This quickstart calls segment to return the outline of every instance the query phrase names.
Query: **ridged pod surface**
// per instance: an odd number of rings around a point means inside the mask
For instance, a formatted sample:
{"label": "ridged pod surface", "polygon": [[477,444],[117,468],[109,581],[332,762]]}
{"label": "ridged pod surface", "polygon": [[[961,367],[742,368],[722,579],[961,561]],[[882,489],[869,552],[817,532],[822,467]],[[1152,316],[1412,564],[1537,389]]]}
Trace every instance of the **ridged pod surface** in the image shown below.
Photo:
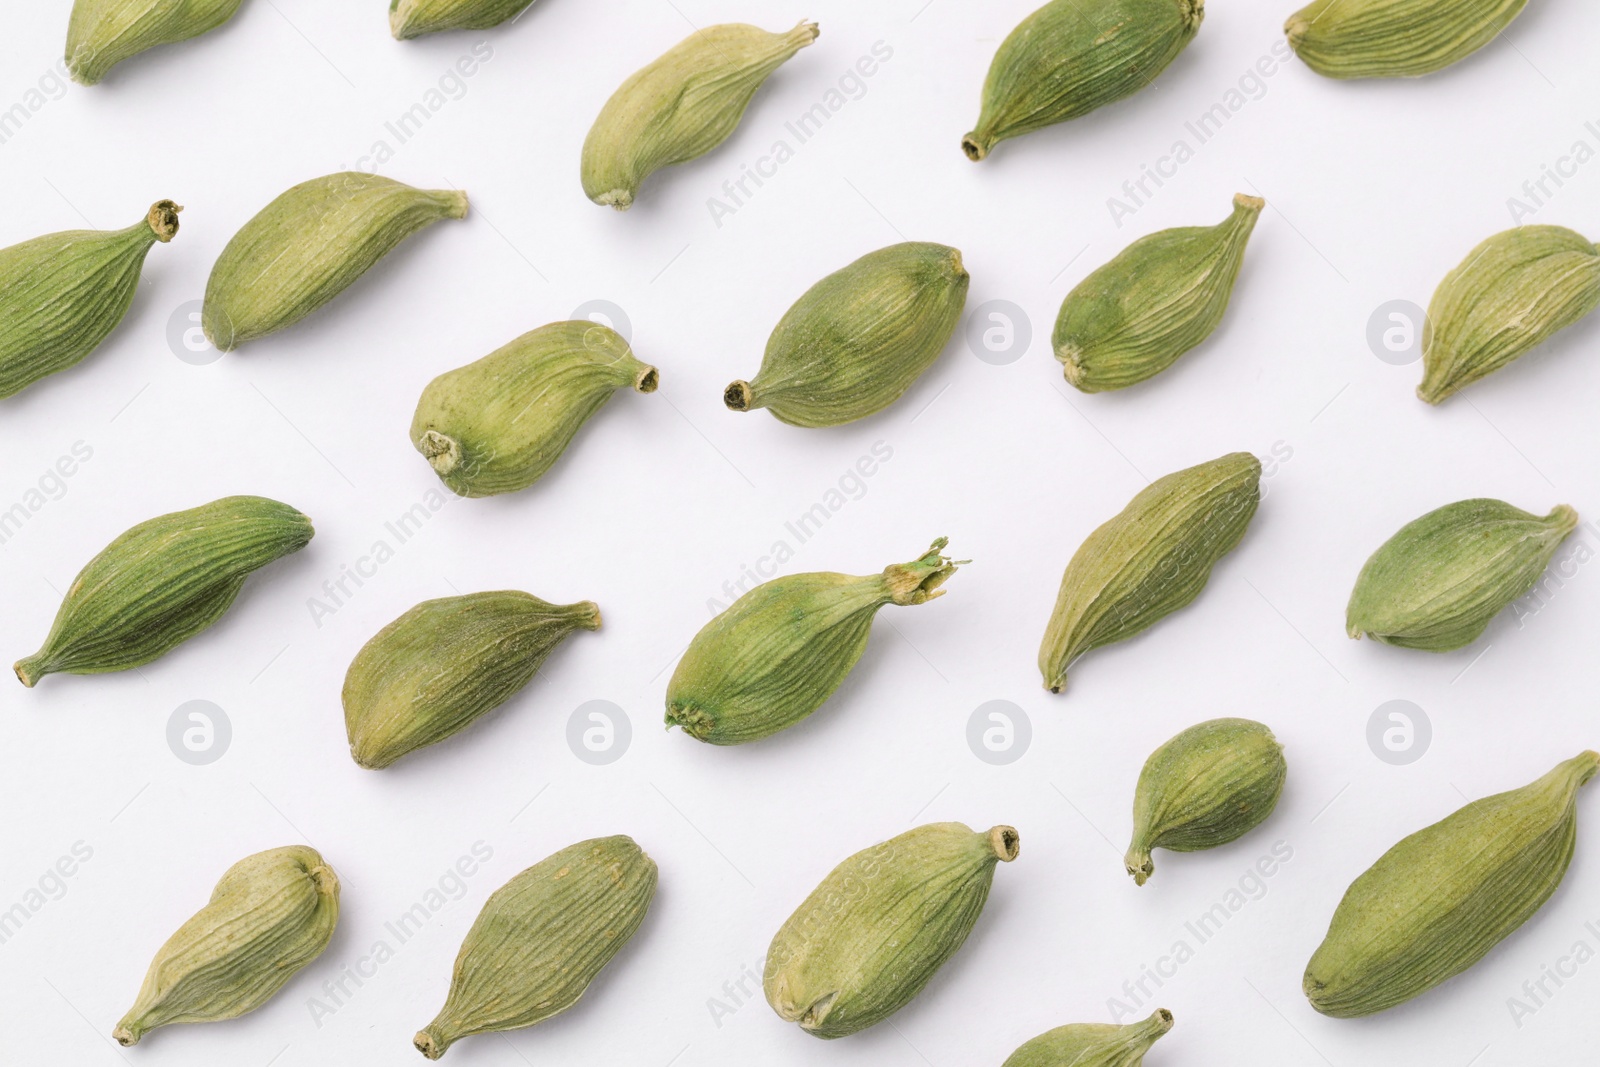
{"label": "ridged pod surface", "polygon": [[1173,1025],[1173,1015],[1165,1009],[1159,1009],[1144,1021],[1127,1025],[1101,1024],[1070,1024],[1053,1029],[1024,1043],[1004,1062],[1003,1067],[1141,1067],[1145,1055],[1157,1040],[1169,1032]]}
{"label": "ridged pod surface", "polygon": [[1527,0],[1316,0],[1289,17],[1284,27],[1290,46],[1312,70],[1327,77],[1344,79],[1421,76],[1455,64],[1491,41],[1524,9]]}
{"label": "ridged pod surface", "polygon": [[534,0],[390,0],[390,18],[391,34],[398,40],[406,40],[442,31],[493,28],[517,16],[530,7]]}
{"label": "ridged pod surface", "polygon": [[65,58],[73,80],[85,85],[98,84],[115,65],[153,47],[185,41],[211,31],[229,21],[240,8],[242,0],[75,0],[69,24]]}

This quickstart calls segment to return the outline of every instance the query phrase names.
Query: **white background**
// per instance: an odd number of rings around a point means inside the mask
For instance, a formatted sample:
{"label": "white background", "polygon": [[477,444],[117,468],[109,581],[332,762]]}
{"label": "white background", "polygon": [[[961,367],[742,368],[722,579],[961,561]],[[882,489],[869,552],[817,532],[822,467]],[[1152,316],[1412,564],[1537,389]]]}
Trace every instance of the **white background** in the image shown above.
{"label": "white background", "polygon": [[[1600,579],[1581,565],[1538,612],[1502,617],[1473,648],[1440,656],[1347,641],[1342,609],[1360,563],[1396,528],[1432,507],[1474,495],[1596,514],[1597,319],[1436,410],[1412,396],[1421,368],[1380,362],[1365,341],[1369,316],[1392,298],[1419,302],[1477,241],[1513,223],[1506,201],[1594,132],[1600,11],[1574,0],[1541,0],[1470,62],[1420,82],[1341,84],[1271,61],[1289,4],[1217,2],[1193,44],[1149,90],[1084,120],[1003,144],[980,166],[960,153],[994,49],[1035,0],[817,0],[801,7],[699,0],[543,1],[512,27],[401,44],[388,38],[383,4],[252,0],[223,31],[128,62],[98,88],[59,87],[68,2],[11,4],[0,46],[0,106],[27,112],[0,149],[4,244],[60,229],[126,227],[162,196],[187,206],[177,241],[154,249],[128,321],[94,357],[0,405],[0,505],[42,503],[0,550],[0,648],[12,659],[35,650],[75,572],[116,534],[143,519],[236,492],[278,497],[315,517],[313,544],[255,577],[222,623],[146,669],[4,689],[0,907],[43,902],[0,947],[6,1062],[295,1065],[411,1063],[410,1036],[439,1009],[461,938],[490,891],[554,849],[595,834],[630,833],[661,865],[661,892],[640,934],[574,1011],[532,1030],[465,1040],[448,1054],[458,1064],[983,1065],[1062,1022],[1111,1020],[1112,999],[1184,938],[1196,950],[1152,1001],[1178,1017],[1151,1065],[1545,1064],[1588,1056],[1600,964],[1587,964],[1519,1027],[1506,1002],[1581,941],[1600,949],[1600,813],[1586,796],[1576,862],[1550,905],[1464,978],[1364,1022],[1320,1018],[1300,995],[1300,974],[1345,886],[1392,842],[1476,797],[1522,784],[1600,739],[1593,707]],[[912,1005],[875,1030],[826,1045],[726,994],[810,887],[849,852],[931,820],[1015,824],[1023,838],[970,942]],[[900,404],[850,427],[810,432],[721,407],[723,385],[755,373],[769,329],[808,285],[859,255],[904,237],[959,246],[973,277],[969,307],[1010,300],[1032,319],[1032,346],[1012,364],[980,361],[961,337]],[[669,669],[725,587],[785,539],[796,552],[784,569],[867,573],[916,556],[940,533],[971,563],[933,605],[882,612],[866,657],[834,700],[804,725],[758,745],[718,750],[658,728]],[[404,546],[384,526],[439,487],[406,438],[415,398],[432,377],[597,298],[625,308],[639,355],[663,371],[658,395],[618,395],[541,485],[515,496],[448,503]],[[468,189],[474,213],[415,239],[314,320],[205,366],[178,359],[167,337],[233,231],[290,184],[361,164],[379,139],[396,149],[380,172],[416,185]],[[575,635],[524,694],[465,734],[377,774],[348,759],[338,693],[347,662],[378,628],[421,599],[506,586],[603,607],[605,630]],[[1077,544],[1151,478],[1239,448],[1269,455],[1280,454],[1252,529],[1195,605],[1138,638],[1081,660],[1064,697],[1040,690],[1034,656],[1061,571]],[[345,884],[334,943],[261,1011],[227,1024],[169,1028],[124,1052],[108,1039],[156,949],[242,855],[301,840],[323,851]],[[1142,233],[1222,219],[1236,190],[1267,198],[1226,323],[1160,379],[1116,395],[1082,396],[1065,386],[1047,343],[1058,301],[1085,274]],[[577,182],[581,139],[614,86],[698,26],[743,20],[785,29],[806,16],[823,36],[774,77],[732,139],[709,157],[657,177],[625,216],[590,205]],[[1133,784],[1147,753],[1182,727],[1221,714],[1260,718],[1287,744],[1290,780],[1277,814],[1245,840],[1204,855],[1164,855],[1142,891],[1121,870]],[[1106,202],[1230,98],[1230,118],[1120,229]],[[974,708],[1011,700],[1032,720],[1032,747],[1009,767],[981,763],[965,739]],[[590,699],[625,708],[634,740],[615,764],[592,767],[568,748],[567,718]],[[195,698],[225,709],[234,740],[217,763],[191,767],[168,749],[168,717]],[[1393,767],[1368,748],[1367,720],[1389,699],[1413,700],[1434,724],[1424,758]],[[494,854],[404,945],[385,930],[479,841]],[[484,40],[493,55],[404,146],[384,130]],[[1223,900],[1279,841],[1293,857],[1203,946],[1184,925]],[[802,546],[786,530],[880,442],[893,456]],[[893,54],[803,146],[783,126],[824,98],[878,41]],[[1599,164],[1587,164],[1531,218],[1596,233]],[[706,203],[782,138],[795,154],[719,227]],[[395,556],[319,626],[308,603],[381,538]],[[94,454],[49,495],[27,496],[78,441]],[[93,856],[46,896],[29,893],[79,841]],[[328,1015],[323,984],[360,965],[371,975]],[[362,964],[382,939],[393,958]]]}

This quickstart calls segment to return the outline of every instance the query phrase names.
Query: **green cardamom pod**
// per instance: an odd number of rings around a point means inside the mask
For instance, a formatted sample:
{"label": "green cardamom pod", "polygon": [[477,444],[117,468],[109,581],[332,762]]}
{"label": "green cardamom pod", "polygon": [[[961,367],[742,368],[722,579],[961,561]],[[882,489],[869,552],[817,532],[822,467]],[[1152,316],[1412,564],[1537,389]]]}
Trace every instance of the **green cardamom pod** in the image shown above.
{"label": "green cardamom pod", "polygon": [[1132,94],[1148,85],[1173,61],[1197,33],[1204,16],[1204,0],[1106,0],[1087,8],[1077,0],[1052,0],[1026,18],[1000,45],[985,80],[979,124],[962,140],[962,149],[972,161],[982,161],[998,142],[1079,117]]}
{"label": "green cardamom pod", "polygon": [[1224,317],[1243,259],[1246,246],[1265,201],[1238,193],[1231,216],[1216,226],[1173,228],[1141,238],[1083,280],[1064,298],[1055,327],[1053,345],[1068,382],[1085,393],[1122,389],[1154,376],[1211,335]]}
{"label": "green cardamom pod", "polygon": [[333,299],[408,237],[442,219],[462,219],[469,209],[466,194],[455,190],[425,191],[371,174],[347,172],[314,179],[287,190],[253,218],[230,240],[211,272],[202,309],[202,328],[217,349],[226,351],[295,324]]}
{"label": "green cardamom pod", "polygon": [[250,573],[305,546],[313,536],[312,520],[287,505],[262,497],[234,496],[139,523],[115,539],[81,570],[68,590],[41,650],[13,665],[23,685],[33,687],[43,676],[54,673],[91,674],[121,671],[149,663],[211,626],[229,609]]}
{"label": "green cardamom pod", "polygon": [[514,18],[530,7],[534,0],[390,0],[390,30],[396,40],[406,40],[442,31],[493,28]]}
{"label": "green cardamom pod", "polygon": [[132,304],[146,256],[156,242],[170,242],[179,229],[178,214],[183,208],[165,199],[152,206],[145,220],[121,231],[68,231],[42,236],[0,251],[0,398],[10,396],[42,378],[75,365],[92,353],[122,321]]}
{"label": "green cardamom pod", "polygon": [[840,425],[879,412],[901,397],[941,354],[958,326],[964,308],[970,279],[958,250],[933,243],[905,242],[872,252],[817,283],[790,308],[770,337],[759,373],[752,381],[735,381],[726,388],[723,401],[734,412],[766,407],[781,421],[804,428]]}
{"label": "green cardamom pod", "polygon": [[1347,632],[1353,640],[1366,636],[1387,644],[1438,652],[1460,649],[1478,639],[1496,614],[1533,588],[1560,544],[1577,526],[1578,514],[1565,504],[1541,518],[1494,499],[1472,499],[1440,507],[1404,526],[1367,559],[1358,577],[1347,608]]}
{"label": "green cardamom pod", "polygon": [[581,842],[557,852],[519,874],[491,895],[468,933],[457,956],[447,1001],[436,1018],[413,1038],[416,1048],[431,1060],[438,1060],[454,1042],[469,1035],[528,1027],[559,1014],[576,1003],[594,979],[636,932],[652,903],[658,880],[657,866],[630,837],[620,835]]}
{"label": "green cardamom pod", "polygon": [[719,146],[734,132],[755,94],[776,70],[820,35],[816,23],[802,22],[786,33],[772,33],[746,23],[714,25],[697,31],[625,81],[605,104],[586,138],[582,151],[581,176],[585,194],[596,203],[627,211],[645,179],[659,169],[698,158]]}
{"label": "green cardamom pod", "polygon": [[1302,987],[1315,1010],[1327,1015],[1346,1019],[1376,1013],[1410,1000],[1469,968],[1535,914],[1558,887],[1572,859],[1576,835],[1576,794],[1600,767],[1600,754],[1587,750],[1527,786],[1474,801],[1440,821],[1398,842],[1352,883],[1336,909],[1327,934],[1307,966]]}
{"label": "green cardamom pod", "polygon": [[231,20],[241,5],[242,0],[75,0],[70,19],[65,57],[72,78],[83,85],[97,85],[115,65],[153,47],[180,42],[205,34]]}
{"label": "green cardamom pod", "polygon": [[385,627],[362,647],[347,670],[342,697],[351,753],[357,764],[372,769],[387,767],[405,755],[454,735],[510,699],[531,681],[548,655],[576,630],[599,630],[601,622],[598,606],[588,602],[558,607],[521,591],[496,591],[432,600],[416,605]]}
{"label": "green cardamom pod", "polygon": [[1273,812],[1283,789],[1287,770],[1281,745],[1265,725],[1241,718],[1224,718],[1197,724],[1167,741],[1148,758],[1138,780],[1133,809],[1133,837],[1124,861],[1128,872],[1141,887],[1155,870],[1150,851],[1157,847],[1180,852],[1202,851],[1236,840],[1263,822]]}
{"label": "green cardamom pod", "polygon": [[1004,1062],[1003,1067],[1141,1067],[1145,1055],[1155,1043],[1173,1027],[1173,1015],[1165,1009],[1159,1009],[1143,1022],[1127,1025],[1093,1024],[1070,1024],[1053,1029],[1024,1043]]}
{"label": "green cardamom pod", "polygon": [[304,846],[289,846],[253,854],[230,867],[215,886],[208,903],[166,940],[152,961],[135,1002],[112,1033],[122,1046],[134,1046],[151,1030],[171,1024],[218,1021],[235,1018],[261,1007],[296,973],[319,956],[330,942],[338,920],[340,884],[336,874],[315,850]]}
{"label": "green cardamom pod", "polygon": [[876,613],[885,605],[919,605],[943,595],[942,585],[964,561],[954,561],[941,553],[948,540],[940,537],[916,562],[889,566],[880,574],[860,577],[828,572],[797,574],[774,579],[750,590],[704,627],[688,646],[667,687],[665,722],[679,727],[696,739],[720,746],[756,741],[798,723],[818,709],[840,685],[864,653]]}
{"label": "green cardamom pod", "polygon": [[1084,652],[1131,637],[1195,600],[1205,586],[1213,566],[1239,543],[1259,504],[1261,464],[1252,454],[1239,452],[1164,476],[1139,492],[1123,511],[1090,534],[1068,563],[1039,653],[1039,666],[1047,689],[1059,693],[1066,687],[1068,666]]}
{"label": "green cardamom pod", "polygon": [[553,323],[530,332],[477,361],[436,377],[423,391],[410,430],[412,443],[451,490],[464,497],[480,497],[523,490],[538,481],[564,452],[581,428],[621,387],[631,387],[639,393],[652,393],[660,383],[657,369],[637,361],[627,341],[610,328],[586,320]]}
{"label": "green cardamom pod", "polygon": [[1288,18],[1284,28],[1289,45],[1312,70],[1324,76],[1341,79],[1420,76],[1448,67],[1488,44],[1523,10],[1527,0],[1468,0],[1459,3],[1436,0],[1315,0]]}
{"label": "green cardamom pod", "polygon": [[1424,378],[1417,391],[1420,398],[1434,405],[1467,385],[1502,368],[1600,307],[1600,250],[1579,233],[1557,226],[1531,225],[1508,230],[1488,238],[1441,281],[1432,298],[1424,328],[1423,349]]}

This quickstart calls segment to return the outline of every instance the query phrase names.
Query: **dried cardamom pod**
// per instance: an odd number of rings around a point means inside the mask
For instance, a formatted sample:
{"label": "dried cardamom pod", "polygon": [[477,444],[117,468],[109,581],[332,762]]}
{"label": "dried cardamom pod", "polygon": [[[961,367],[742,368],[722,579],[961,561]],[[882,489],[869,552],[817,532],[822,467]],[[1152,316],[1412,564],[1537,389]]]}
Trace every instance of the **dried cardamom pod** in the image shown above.
{"label": "dried cardamom pod", "polygon": [[1327,77],[1343,79],[1419,76],[1434,72],[1458,62],[1493,40],[1523,9],[1527,0],[1315,0],[1288,18],[1284,28],[1290,46],[1312,70]]}
{"label": "dried cardamom pod", "polygon": [[454,1042],[469,1035],[528,1027],[559,1014],[576,1003],[593,980],[636,932],[651,904],[658,881],[657,866],[630,837],[621,835],[585,841],[565,848],[525,870],[492,894],[467,934],[456,960],[447,1001],[436,1018],[413,1038],[416,1048],[431,1060],[438,1060]]}
{"label": "dried cardamom pod", "polygon": [[231,239],[211,271],[202,311],[202,328],[217,349],[227,351],[297,323],[337,296],[405,239],[439,220],[465,218],[468,208],[467,194],[454,190],[426,191],[375,175],[347,171],[293,186],[256,215]]}
{"label": "dried cardamom pod", "polygon": [[511,20],[530,7],[534,0],[390,0],[390,22],[392,35],[398,40],[406,40],[442,31],[472,29],[489,29]]}
{"label": "dried cardamom pod", "polygon": [[734,412],[766,407],[781,421],[803,427],[838,426],[878,412],[899,399],[943,351],[960,322],[970,281],[958,250],[933,243],[906,242],[872,252],[817,283],[790,308],[770,337],[759,373],[752,381],[735,381],[726,388],[723,401]]}
{"label": "dried cardamom pod", "polygon": [[959,823],[926,824],[857,853],[837,866],[786,921],[773,940],[766,957],[763,986],[768,1003],[781,1018],[820,1038],[842,1038],[878,1023],[909,1003],[964,943],[987,901],[997,861],[1014,861],[1021,847],[1016,829],[1000,825],[980,834]]}
{"label": "dried cardamom pod", "polygon": [[1347,633],[1355,640],[1365,635],[1383,643],[1438,652],[1462,648],[1477,639],[1497,613],[1529,591],[1543,573],[1560,543],[1577,527],[1578,514],[1565,504],[1541,518],[1494,499],[1471,499],[1440,507],[1401,528],[1368,559],[1358,577],[1347,608]]}
{"label": "dried cardamom pod", "polygon": [[818,24],[804,21],[786,33],[772,33],[746,23],[715,25],[699,30],[626,80],[604,105],[584,143],[580,173],[585,194],[596,203],[627,211],[642,184],[654,171],[700,157],[719,146],[734,132],[755,94],[777,69],[819,36]]}
{"label": "dried cardamom pod", "polygon": [[1240,541],[1259,503],[1260,462],[1252,454],[1239,452],[1164,476],[1140,491],[1123,511],[1090,534],[1068,563],[1039,653],[1039,665],[1047,689],[1060,693],[1066,686],[1068,666],[1084,652],[1131,637],[1193,601],[1203,589],[1216,562]]}
{"label": "dried cardamom pod", "polygon": [[242,0],[75,0],[69,24],[65,58],[73,80],[85,85],[97,84],[119,63],[153,47],[184,41],[204,34],[228,22],[241,6]]}
{"label": "dried cardamom pod", "polygon": [[1328,933],[1307,966],[1302,987],[1315,1010],[1345,1019],[1381,1012],[1421,994],[1464,971],[1533,916],[1558,887],[1573,856],[1576,833],[1576,793],[1600,769],[1600,754],[1587,750],[1527,786],[1474,801],[1444,819],[1400,841],[1351,884],[1334,913]]}
{"label": "dried cardamom pod", "polygon": [[43,676],[54,673],[91,674],[119,671],[147,664],[211,626],[229,609],[250,573],[305,546],[313,538],[312,520],[287,505],[262,497],[236,496],[142,522],[116,538],[81,570],[68,590],[41,650],[13,665],[23,685],[33,687]]}
{"label": "dried cardamom pod", "polygon": [[612,329],[584,319],[554,323],[529,332],[483,358],[435,378],[422,393],[411,427],[411,440],[449,488],[463,497],[479,497],[518,491],[536,483],[561,456],[586,421],[600,409],[618,389],[628,386],[641,393],[654,392],[660,380],[656,368],[637,361],[627,341]]}
{"label": "dried cardamom pod", "polygon": [[1123,388],[1148,379],[1172,365],[1180,356],[1206,339],[1220,324],[1228,305],[1249,238],[1265,202],[1259,198],[1238,193],[1231,216],[1216,226],[1173,228],[1141,238],[1083,280],[1066,296],[1057,318],[1053,341],[1056,358],[1063,364],[1066,380],[1080,390],[1090,393]]}
{"label": "dried cardamom pod", "polygon": [[1143,1022],[1127,1025],[1093,1024],[1072,1024],[1058,1027],[1024,1043],[1004,1062],[1003,1067],[1141,1067],[1145,1055],[1157,1040],[1173,1027],[1173,1015],[1165,1009],[1159,1009]]}
{"label": "dried cardamom pod", "polygon": [[1198,724],[1170,739],[1149,757],[1138,780],[1133,807],[1133,837],[1124,861],[1128,872],[1141,887],[1155,870],[1150,851],[1157,847],[1180,852],[1202,851],[1236,840],[1263,822],[1273,812],[1283,789],[1287,770],[1282,747],[1266,725],[1241,718],[1222,718]]}
{"label": "dried cardamom pod", "polygon": [[336,874],[315,850],[304,846],[288,846],[254,854],[229,867],[215,887],[208,903],[166,940],[152,961],[135,1002],[112,1033],[121,1046],[134,1046],[151,1030],[170,1024],[219,1021],[238,1017],[262,1006],[296,973],[319,956],[331,940],[338,918],[340,885]]}
{"label": "dried cardamom pod", "polygon": [[942,585],[962,563],[941,554],[948,540],[940,537],[923,557],[910,563],[888,566],[881,574],[859,577],[827,572],[795,574],[757,585],[704,627],[689,644],[668,685],[665,722],[679,727],[696,739],[721,746],[756,741],[797,723],[818,709],[840,685],[864,653],[876,613],[885,605],[918,605],[943,595]]}
{"label": "dried cardamom pod", "polygon": [[1197,33],[1204,16],[1204,0],[1107,0],[1087,8],[1076,0],[1052,0],[1026,18],[1000,45],[985,80],[979,124],[963,138],[962,149],[972,161],[982,161],[998,142],[1079,117],[1132,94],[1149,84],[1171,63]]}

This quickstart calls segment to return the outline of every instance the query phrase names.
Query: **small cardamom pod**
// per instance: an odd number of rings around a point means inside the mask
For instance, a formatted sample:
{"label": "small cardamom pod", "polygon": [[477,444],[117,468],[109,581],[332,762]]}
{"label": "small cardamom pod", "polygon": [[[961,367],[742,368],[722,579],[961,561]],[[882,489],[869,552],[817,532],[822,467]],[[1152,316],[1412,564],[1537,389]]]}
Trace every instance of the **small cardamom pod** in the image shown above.
{"label": "small cardamom pod", "polygon": [[1398,842],[1352,883],[1336,909],[1327,934],[1307,966],[1302,987],[1315,1010],[1327,1015],[1346,1019],[1376,1013],[1410,1000],[1469,968],[1535,914],[1558,887],[1573,856],[1576,834],[1576,794],[1600,767],[1600,754],[1587,750],[1527,786],[1474,801],[1444,819]]}
{"label": "small cardamom pod", "polygon": [[469,1035],[526,1028],[568,1010],[639,928],[654,897],[658,879],[657,866],[630,837],[620,835],[581,842],[565,848],[520,873],[491,895],[466,936],[456,960],[447,1001],[436,1018],[413,1038],[415,1047],[431,1060],[438,1060],[454,1042]]}
{"label": "small cardamom pod", "polygon": [[1020,848],[1017,830],[1000,825],[980,834],[960,823],[926,824],[854,854],[836,867],[788,919],[772,941],[766,959],[762,986],[769,1004],[781,1018],[820,1038],[841,1038],[879,1023],[910,1002],[962,945],[979,918],[990,890],[997,861],[1014,861]]}
{"label": "small cardamom pod", "polygon": [[1358,577],[1347,608],[1347,633],[1355,640],[1365,635],[1383,643],[1438,652],[1462,648],[1478,638],[1496,614],[1529,591],[1543,573],[1560,543],[1578,526],[1577,512],[1563,504],[1541,518],[1494,499],[1471,499],[1440,507],[1404,526],[1369,557]]}
{"label": "small cardamom pod", "polygon": [[483,358],[435,378],[422,393],[410,430],[412,443],[451,490],[464,497],[479,497],[518,491],[536,483],[561,456],[584,424],[623,386],[648,394],[659,386],[658,371],[636,359],[627,341],[609,328],[584,319],[554,323],[529,332]]}
{"label": "small cardamom pod", "polygon": [[54,673],[91,674],[119,671],[145,665],[211,626],[229,609],[250,573],[305,546],[313,538],[312,520],[287,505],[262,497],[236,496],[142,522],[116,538],[81,570],[68,590],[41,650],[13,665],[23,685],[33,687],[43,676]]}
{"label": "small cardamom pod", "polygon": [[918,605],[943,595],[942,585],[961,564],[940,553],[948,541],[940,537],[923,557],[910,563],[889,566],[880,574],[860,577],[826,572],[789,575],[756,586],[704,627],[688,646],[667,687],[665,723],[682,727],[691,737],[714,744],[729,745],[759,740],[797,723],[817,710],[841,684],[864,653],[876,613],[885,605]]}
{"label": "small cardamom pod", "polygon": [[1228,305],[1249,238],[1265,201],[1238,193],[1231,216],[1216,226],[1172,228],[1139,239],[1079,283],[1065,298],[1056,321],[1053,345],[1068,382],[1087,393],[1119,389],[1144,381],[1171,366],[1180,356],[1206,339],[1220,324]]}
{"label": "small cardamom pod", "polygon": [[1289,45],[1312,70],[1327,77],[1342,79],[1421,76],[1451,66],[1492,41],[1525,8],[1525,0],[1315,0],[1288,18],[1284,28]]}
{"label": "small cardamom pod", "polygon": [[840,425],[879,412],[901,397],[941,354],[960,323],[970,281],[958,250],[933,243],[906,242],[872,252],[817,283],[790,308],[770,337],[759,373],[752,381],[735,381],[726,388],[723,401],[734,412],[766,407],[781,421],[804,428]]}
{"label": "small cardamom pod", "polygon": [[87,86],[99,83],[114,66],[150,48],[180,42],[205,34],[231,20],[241,5],[242,0],[75,0],[70,18],[65,57],[72,79]]}
{"label": "small cardamom pod", "polygon": [[1128,1025],[1094,1024],[1070,1024],[1053,1029],[1024,1043],[1004,1062],[1003,1067],[1141,1067],[1145,1055],[1157,1040],[1169,1032],[1173,1025],[1173,1015],[1165,1009],[1159,1009],[1144,1021]]}
{"label": "small cardamom pod", "polygon": [[288,846],[254,854],[229,867],[215,887],[208,903],[166,940],[152,961],[135,1002],[112,1033],[122,1046],[134,1046],[151,1030],[170,1024],[218,1021],[235,1018],[261,1007],[296,973],[319,956],[330,942],[338,919],[340,886],[337,876],[316,851],[306,846]]}
{"label": "small cardamom pod", "polygon": [[1039,653],[1039,665],[1047,689],[1060,693],[1066,686],[1068,666],[1084,652],[1131,637],[1193,601],[1205,587],[1213,566],[1239,543],[1259,504],[1261,464],[1252,454],[1239,452],[1164,476],[1140,491],[1123,511],[1090,534],[1068,563]]}
{"label": "small cardamom pod", "polygon": [[347,172],[311,180],[287,190],[253,218],[229,241],[210,274],[202,311],[202,326],[208,339],[223,352],[295,324],[333,299],[409,236],[444,218],[462,219],[469,209],[466,194],[457,190],[425,191],[369,173]]}
{"label": "small cardamom pod", "polygon": [[152,206],[145,220],[121,231],[69,231],[42,236],[0,251],[0,398],[10,396],[42,378],[75,365],[92,353],[122,321],[131,306],[146,256],[156,242],[170,242],[178,230],[178,214],[183,208],[165,199]]}
{"label": "small cardamom pod", "polygon": [[406,40],[442,31],[493,28],[514,18],[530,7],[534,0],[390,0],[390,18],[391,32],[396,40]]}
{"label": "small cardamom pod", "polygon": [[1202,851],[1234,841],[1262,823],[1273,812],[1283,789],[1287,770],[1281,745],[1266,726],[1248,719],[1224,718],[1197,724],[1169,740],[1148,757],[1138,781],[1133,808],[1133,837],[1124,861],[1128,872],[1141,887],[1155,870],[1150,852],[1157,847],[1180,852]]}

